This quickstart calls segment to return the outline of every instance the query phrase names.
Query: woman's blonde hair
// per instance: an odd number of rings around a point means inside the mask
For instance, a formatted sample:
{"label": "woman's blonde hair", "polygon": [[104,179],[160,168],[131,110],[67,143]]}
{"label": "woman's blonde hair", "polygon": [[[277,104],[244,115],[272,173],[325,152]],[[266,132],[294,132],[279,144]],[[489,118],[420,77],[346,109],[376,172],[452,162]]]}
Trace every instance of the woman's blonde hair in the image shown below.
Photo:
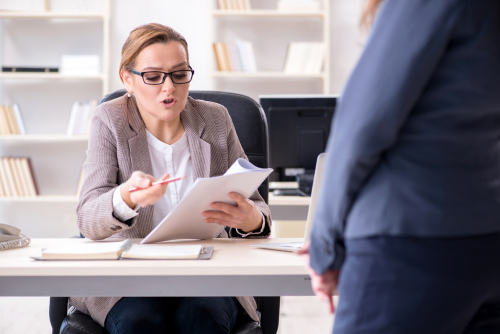
{"label": "woman's blonde hair", "polygon": [[189,65],[189,55],[187,42],[183,36],[170,27],[156,23],[145,24],[133,29],[122,47],[120,67],[119,68],[120,79],[123,81],[121,74],[122,69],[129,70],[133,69],[137,57],[142,50],[148,46],[157,43],[166,43],[172,41],[180,42],[184,47],[186,51],[187,61]]}
{"label": "woman's blonde hair", "polygon": [[377,13],[379,7],[382,1],[383,0],[368,0],[364,9],[360,22],[360,26],[368,29],[372,24]]}

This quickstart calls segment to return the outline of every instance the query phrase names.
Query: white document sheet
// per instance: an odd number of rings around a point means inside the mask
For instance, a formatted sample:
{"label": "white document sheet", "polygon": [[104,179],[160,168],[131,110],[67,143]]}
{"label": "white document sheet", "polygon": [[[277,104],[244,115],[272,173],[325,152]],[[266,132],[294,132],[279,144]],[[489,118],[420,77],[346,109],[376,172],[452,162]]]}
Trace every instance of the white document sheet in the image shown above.
{"label": "white document sheet", "polygon": [[201,178],[197,179],[188,193],[181,201],[175,209],[171,211],[149,235],[141,241],[142,244],[177,239],[210,239],[215,237],[221,232],[224,227],[217,224],[205,223],[205,219],[202,215],[203,211],[216,211],[209,206],[214,202],[220,202],[236,206],[236,202],[228,197],[229,192],[237,192],[248,199],[253,193],[268,176],[272,172],[272,168],[262,169],[257,167],[245,160],[240,158],[233,164],[223,176],[208,178]]}

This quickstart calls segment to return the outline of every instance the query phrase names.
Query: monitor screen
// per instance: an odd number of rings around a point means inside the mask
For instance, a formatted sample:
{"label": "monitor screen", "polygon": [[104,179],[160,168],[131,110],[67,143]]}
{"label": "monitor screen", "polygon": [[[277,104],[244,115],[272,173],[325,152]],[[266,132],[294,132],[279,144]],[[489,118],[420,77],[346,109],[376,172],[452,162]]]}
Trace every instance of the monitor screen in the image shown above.
{"label": "monitor screen", "polygon": [[314,173],[317,158],[319,154],[325,151],[330,132],[330,128],[337,101],[337,96],[329,95],[260,95],[259,99],[267,118],[269,133],[270,159],[270,167],[274,169],[269,181],[295,181],[297,175]]}

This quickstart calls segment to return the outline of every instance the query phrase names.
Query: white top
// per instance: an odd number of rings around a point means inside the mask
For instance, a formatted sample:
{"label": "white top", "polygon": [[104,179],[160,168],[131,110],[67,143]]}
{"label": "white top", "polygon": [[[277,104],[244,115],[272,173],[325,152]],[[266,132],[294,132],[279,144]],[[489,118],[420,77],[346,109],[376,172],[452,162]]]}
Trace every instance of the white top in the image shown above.
{"label": "white top", "polygon": [[[188,142],[185,132],[180,140],[171,145],[166,144],[158,139],[146,129],[147,137],[153,172],[153,178],[158,179],[165,173],[169,173],[171,177],[187,176],[185,179],[168,184],[165,195],[154,204],[153,223],[153,228],[157,226],[179,203],[184,197],[194,182],[193,169]],[[128,220],[138,215],[139,204],[132,209],[124,202],[120,192],[121,185],[115,191],[113,195],[113,213],[115,217],[123,221]],[[242,236],[261,233],[264,229],[264,216],[261,230],[257,232],[244,233],[237,229],[236,232]]]}

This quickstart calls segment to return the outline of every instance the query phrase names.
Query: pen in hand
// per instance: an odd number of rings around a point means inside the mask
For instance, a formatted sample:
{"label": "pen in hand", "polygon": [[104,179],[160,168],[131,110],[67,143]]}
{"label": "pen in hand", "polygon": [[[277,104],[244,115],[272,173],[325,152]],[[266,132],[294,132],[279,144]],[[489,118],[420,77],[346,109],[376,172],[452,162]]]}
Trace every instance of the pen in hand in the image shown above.
{"label": "pen in hand", "polygon": [[[164,184],[181,180],[187,177],[185,176],[180,176],[182,177],[170,178],[166,180],[160,181],[159,181],[152,183],[151,186],[153,186],[159,184]],[[147,188],[134,187],[136,188],[129,189],[130,194],[131,193],[140,190],[145,189]]]}

